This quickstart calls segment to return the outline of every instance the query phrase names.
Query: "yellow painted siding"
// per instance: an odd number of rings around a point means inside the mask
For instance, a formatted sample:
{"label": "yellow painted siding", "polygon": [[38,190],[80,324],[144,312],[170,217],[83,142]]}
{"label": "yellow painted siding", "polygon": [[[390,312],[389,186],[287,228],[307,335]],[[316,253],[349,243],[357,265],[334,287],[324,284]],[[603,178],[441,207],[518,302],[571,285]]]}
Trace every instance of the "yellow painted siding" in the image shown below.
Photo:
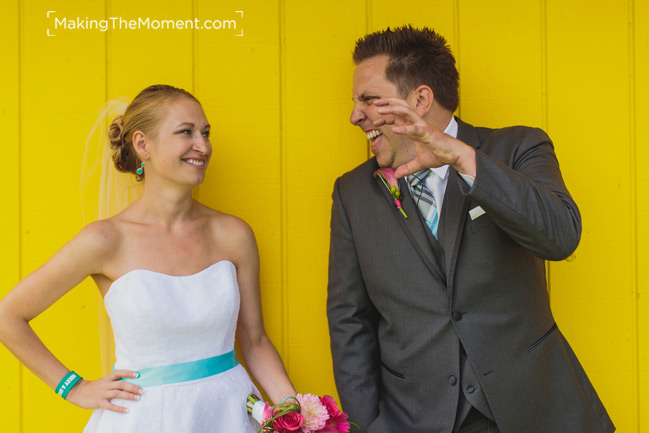
{"label": "yellow painted siding", "polygon": [[[582,211],[584,230],[581,245],[570,260],[548,265],[553,310],[621,433],[649,432],[649,272],[649,120],[649,0],[606,1],[420,0],[396,4],[387,0],[343,1],[180,0],[173,2],[134,0],[57,1],[4,0],[0,17],[0,78],[4,85],[0,97],[0,124],[5,140],[1,210],[0,297],[82,228],[78,186],[85,137],[95,119],[95,112],[109,97],[132,96],[151,83],[169,83],[195,92],[213,126],[214,155],[208,178],[197,194],[207,205],[242,217],[253,227],[260,247],[264,314],[267,328],[299,390],[335,395],[325,314],[330,196],[335,178],[369,157],[363,135],[348,123],[351,106],[351,52],[355,40],[367,32],[408,23],[432,26],[446,36],[458,60],[462,98],[458,113],[471,124],[489,126],[524,124],[546,128],[554,142],[565,178]],[[64,402],[0,347],[0,431],[13,433],[81,431],[90,413]],[[37,332],[64,363],[86,377],[97,377],[101,371],[99,340],[99,300],[95,288],[88,280],[33,322]],[[166,19],[237,19],[238,31],[128,30],[61,30],[52,38],[53,19],[46,12],[55,9],[57,17],[101,19],[107,17]]]}
{"label": "yellow painted siding", "polygon": [[281,354],[285,354],[284,322],[285,300],[284,273],[282,267],[283,238],[282,233],[282,200],[279,87],[280,72],[279,19],[277,4],[269,2],[239,1],[234,0],[225,2],[201,2],[197,7],[198,17],[219,17],[225,12],[243,10],[241,30],[245,36],[238,37],[200,32],[195,36],[194,69],[195,92],[203,105],[212,126],[211,137],[213,152],[208,176],[199,193],[201,201],[212,207],[238,216],[248,222],[256,233],[261,259],[261,285],[263,289],[263,305],[267,332]]}
{"label": "yellow painted siding", "polygon": [[577,1],[567,2],[547,1],[548,131],[556,143],[565,178],[582,212],[583,228],[582,242],[572,261],[553,264],[550,268],[553,308],[560,326],[570,341],[621,432],[636,431],[638,418],[636,386],[637,363],[634,337],[638,323],[635,314],[636,300],[632,181],[632,148],[630,122],[631,82],[630,59],[633,55],[629,43],[629,21],[631,3],[602,1],[596,2]]}
{"label": "yellow painted siding", "polygon": [[[20,187],[21,251],[21,276],[26,275],[43,263],[64,243],[78,232],[82,224],[78,197],[79,169],[84,147],[85,131],[79,126],[92,125],[95,108],[101,105],[104,95],[102,82],[104,74],[103,36],[95,32],[79,37],[48,37],[45,30],[47,23],[46,12],[52,2],[42,1],[21,2],[20,40],[20,161],[21,183]],[[32,322],[36,331],[62,362],[71,368],[83,370],[83,375],[91,377],[99,374],[97,330],[96,298],[92,286],[86,282]],[[68,429],[81,430],[88,415],[60,399],[29,371],[23,368],[21,424],[23,432],[46,432],[54,425],[67,425]],[[96,2],[86,4],[87,14],[103,14],[103,4]],[[58,5],[60,13],[72,15],[75,9],[73,2],[62,2]]]}
{"label": "yellow painted siding", "polygon": [[[0,130],[4,132],[5,163],[0,173],[0,211],[1,218],[0,237],[3,241],[0,250],[0,297],[5,295],[19,280],[20,268],[20,177],[18,160],[20,160],[21,150],[18,144],[20,140],[20,120],[19,63],[19,13],[17,1],[3,7],[3,12],[0,16],[0,56],[3,60],[3,65],[0,69],[0,78],[4,84],[4,88],[0,95]],[[11,432],[20,432],[21,404],[22,367],[5,348],[0,345],[0,399],[0,430]]]}
{"label": "yellow painted siding", "polygon": [[365,10],[362,3],[321,1],[307,2],[291,0],[284,2],[282,10],[282,29],[285,36],[282,41],[282,173],[284,200],[283,212],[285,249],[283,257],[286,282],[286,318],[287,358],[291,376],[300,389],[310,389],[319,394],[333,392],[328,334],[325,311],[330,205],[330,197],[333,183],[340,170],[348,170],[366,159],[365,143],[345,123],[351,98],[351,75],[353,70],[348,51],[338,49],[364,32]]}
{"label": "yellow painted siding", "polygon": [[637,274],[637,284],[636,291],[637,307],[635,321],[637,328],[636,332],[630,336],[633,344],[637,345],[637,383],[635,389],[637,399],[629,412],[638,414],[637,431],[644,433],[649,431],[649,268],[649,197],[649,36],[649,0],[635,0],[630,22],[632,34],[630,38],[634,54],[630,66],[632,70],[632,98],[630,106],[632,149],[634,188],[632,188],[635,214],[632,222],[635,229],[635,262]]}

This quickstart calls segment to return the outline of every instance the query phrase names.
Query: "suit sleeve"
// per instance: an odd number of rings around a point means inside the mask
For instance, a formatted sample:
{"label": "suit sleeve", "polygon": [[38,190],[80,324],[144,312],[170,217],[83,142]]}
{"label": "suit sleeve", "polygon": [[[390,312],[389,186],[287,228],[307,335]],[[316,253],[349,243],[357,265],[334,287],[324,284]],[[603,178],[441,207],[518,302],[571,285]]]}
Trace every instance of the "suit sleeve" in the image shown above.
{"label": "suit sleeve", "polygon": [[[552,144],[548,136],[539,129],[526,129],[516,140],[516,145],[508,158],[496,158],[480,150],[476,150],[476,177],[473,186],[469,187],[457,176],[463,190],[473,201],[479,204],[498,226],[510,235],[516,242],[532,251],[539,257],[546,260],[563,260],[573,253],[578,245],[581,233],[581,220],[579,211],[564,183]],[[494,154],[500,150],[495,149]]]}
{"label": "suit sleeve", "polygon": [[327,311],[328,317],[335,379],[343,410],[348,413],[350,421],[359,425],[363,432],[378,415],[378,395],[380,358],[377,336],[378,313],[368,296],[361,272],[350,225],[340,194],[340,178],[334,186],[331,225]]}

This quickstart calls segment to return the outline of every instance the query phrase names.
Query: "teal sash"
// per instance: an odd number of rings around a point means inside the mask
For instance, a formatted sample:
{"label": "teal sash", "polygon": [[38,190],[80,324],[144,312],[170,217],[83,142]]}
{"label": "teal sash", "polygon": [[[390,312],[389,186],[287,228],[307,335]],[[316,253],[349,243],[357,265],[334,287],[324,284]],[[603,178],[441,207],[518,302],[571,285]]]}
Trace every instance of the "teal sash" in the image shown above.
{"label": "teal sash", "polygon": [[157,386],[201,379],[221,373],[233,368],[239,364],[235,351],[233,351],[213,357],[187,362],[138,370],[139,377],[134,379],[128,378],[119,379],[144,387]]}

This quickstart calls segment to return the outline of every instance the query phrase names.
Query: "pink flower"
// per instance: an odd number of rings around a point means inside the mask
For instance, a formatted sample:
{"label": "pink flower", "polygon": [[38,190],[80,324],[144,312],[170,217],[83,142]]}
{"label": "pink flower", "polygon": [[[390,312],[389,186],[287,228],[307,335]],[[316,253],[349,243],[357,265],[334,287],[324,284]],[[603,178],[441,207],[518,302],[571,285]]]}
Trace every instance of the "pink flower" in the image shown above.
{"label": "pink flower", "polygon": [[304,420],[301,414],[296,412],[291,412],[280,417],[275,420],[273,427],[277,433],[289,433],[298,432],[301,430]]}
{"label": "pink flower", "polygon": [[395,171],[393,168],[389,167],[382,167],[375,171],[375,177],[380,172],[383,176],[388,182],[390,186],[394,186],[398,188],[398,181],[394,175]]}
{"label": "pink flower", "polygon": [[330,417],[334,417],[339,415],[340,414],[340,410],[332,396],[325,395],[320,398],[321,402],[325,407]]}
{"label": "pink flower", "polygon": [[328,421],[325,427],[324,427],[316,433],[350,433],[350,423],[346,421],[347,417],[346,413],[341,413],[340,417],[333,418]]}
{"label": "pink flower", "polygon": [[350,429],[350,424],[346,421],[348,417],[347,413],[341,412],[334,399],[330,396],[324,395],[326,396],[321,397],[321,402],[326,408],[330,417],[325,427],[319,433],[348,433]]}
{"label": "pink flower", "polygon": [[305,433],[317,432],[326,426],[329,415],[326,407],[321,402],[320,398],[312,394],[297,394],[297,398],[300,403],[301,408],[300,412],[304,418],[304,423],[301,430]]}
{"label": "pink flower", "polygon": [[398,181],[394,175],[395,170],[389,167],[383,167],[378,169],[374,172],[374,176],[379,178],[387,188],[392,196],[396,207],[401,213],[406,220],[408,217],[404,210],[403,210],[401,201],[402,195],[399,189]]}
{"label": "pink flower", "polygon": [[266,402],[263,410],[263,414],[262,416],[264,420],[268,420],[269,419],[273,416],[272,411],[272,407]]}

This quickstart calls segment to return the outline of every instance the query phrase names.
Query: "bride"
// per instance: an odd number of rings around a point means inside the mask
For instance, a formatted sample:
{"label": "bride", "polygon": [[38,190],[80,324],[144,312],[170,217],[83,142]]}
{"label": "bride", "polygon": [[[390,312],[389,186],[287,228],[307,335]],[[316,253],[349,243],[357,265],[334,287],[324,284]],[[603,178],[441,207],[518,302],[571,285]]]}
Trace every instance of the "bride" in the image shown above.
{"label": "bride", "polygon": [[[108,135],[114,151],[113,160],[118,170],[132,173],[143,182],[143,195],[116,216],[89,224],[39,268],[22,280],[0,303],[0,340],[22,363],[70,403],[94,410],[85,432],[256,432],[245,410],[246,396],[256,390],[244,368],[238,363],[234,349],[235,334],[248,369],[275,404],[295,392],[279,356],[264,330],[259,289],[259,258],[253,230],[241,219],[206,207],[192,198],[192,189],[203,182],[212,153],[209,124],[198,100],[187,91],[162,84],[145,88],[110,126]],[[93,278],[103,297],[113,327],[117,360],[113,372],[96,380],[83,379],[60,362],[34,333],[29,322],[89,276]]]}

